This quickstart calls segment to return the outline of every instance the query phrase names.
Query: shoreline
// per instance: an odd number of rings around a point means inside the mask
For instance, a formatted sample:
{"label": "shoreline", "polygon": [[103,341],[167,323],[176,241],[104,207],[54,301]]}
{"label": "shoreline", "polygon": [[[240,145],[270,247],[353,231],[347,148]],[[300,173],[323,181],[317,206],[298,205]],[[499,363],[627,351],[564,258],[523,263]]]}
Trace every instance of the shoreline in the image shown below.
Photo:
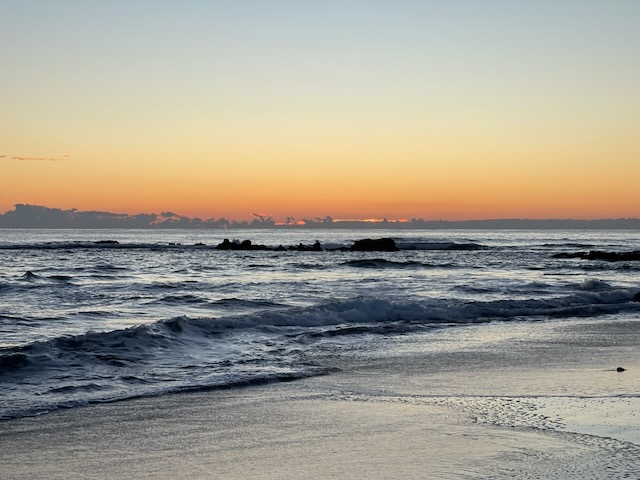
{"label": "shoreline", "polygon": [[[85,407],[0,422],[0,474],[5,479],[34,478],[451,478],[621,478],[640,469],[640,443],[613,434],[640,430],[636,413],[639,397],[627,395],[639,384],[640,362],[632,355],[640,344],[639,319],[624,320],[619,318],[473,326],[429,335],[430,343],[420,336],[388,338],[344,358],[333,359],[341,371],[329,376],[222,391],[174,394]],[[627,370],[621,373],[610,370],[623,363]]]}

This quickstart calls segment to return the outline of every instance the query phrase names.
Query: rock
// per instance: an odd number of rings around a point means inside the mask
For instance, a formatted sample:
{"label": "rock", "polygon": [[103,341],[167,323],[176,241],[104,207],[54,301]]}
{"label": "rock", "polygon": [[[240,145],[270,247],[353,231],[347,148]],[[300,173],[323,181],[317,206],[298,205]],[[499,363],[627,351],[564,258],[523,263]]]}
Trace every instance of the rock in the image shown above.
{"label": "rock", "polygon": [[302,251],[322,251],[321,245],[319,241],[317,239],[313,245],[305,245],[301,243],[297,246],[293,246],[289,247],[289,250]]}
{"label": "rock", "polygon": [[216,249],[223,250],[230,250],[237,249],[239,245],[237,243],[233,242],[233,243],[228,240],[230,239],[224,239],[223,242],[216,246]]}
{"label": "rock", "polygon": [[382,238],[378,239],[368,239],[356,240],[351,248],[352,251],[365,251],[369,252],[376,251],[387,251],[387,252],[399,250],[395,243],[394,239],[388,238]]}
{"label": "rock", "polygon": [[634,295],[633,300],[633,301],[640,302],[640,292],[638,292]]}
{"label": "rock", "polygon": [[264,245],[253,245],[251,240],[244,240],[241,242],[236,241],[232,242],[225,238],[222,243],[216,246],[216,249],[221,250],[267,250],[268,248]]}
{"label": "rock", "polygon": [[617,367],[616,371],[619,372],[624,372],[626,369],[622,367]]}
{"label": "rock", "polygon": [[[282,245],[275,247],[271,247],[264,245],[256,245],[252,244],[251,240],[244,240],[241,242],[237,240],[231,241],[225,238],[222,243],[218,244],[215,248],[219,250],[259,250],[282,251],[288,250],[291,251],[316,252],[323,251],[322,244],[317,240],[311,245],[301,243],[296,246],[290,246],[286,247]],[[350,251],[379,252],[388,252],[400,250],[399,249],[392,238],[382,238],[378,239],[368,239],[356,240],[351,248],[332,248],[331,251]],[[470,248],[468,244],[462,245],[466,249]]]}
{"label": "rock", "polygon": [[623,255],[626,255],[620,253],[595,250],[591,250],[582,258],[590,260],[597,260],[616,261],[620,260]]}

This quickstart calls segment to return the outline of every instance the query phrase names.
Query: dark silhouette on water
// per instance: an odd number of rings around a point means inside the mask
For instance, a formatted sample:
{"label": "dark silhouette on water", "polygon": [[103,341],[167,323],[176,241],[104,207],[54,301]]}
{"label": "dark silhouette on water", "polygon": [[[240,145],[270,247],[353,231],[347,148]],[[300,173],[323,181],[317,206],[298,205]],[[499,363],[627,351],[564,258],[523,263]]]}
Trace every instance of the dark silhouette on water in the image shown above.
{"label": "dark silhouette on water", "polygon": [[390,238],[381,238],[379,239],[367,239],[357,240],[351,248],[351,250],[356,251],[396,251],[399,249],[396,245],[394,240]]}
{"label": "dark silhouette on water", "polygon": [[588,252],[572,252],[574,253],[563,252],[553,255],[553,258],[568,259],[576,258],[578,259],[593,260],[616,261],[640,261],[640,251],[622,252],[616,252],[592,250]]}
{"label": "dark silhouette on water", "polygon": [[252,243],[251,240],[243,240],[242,242],[234,241],[232,242],[225,238],[221,244],[217,245],[216,249],[221,250],[266,250],[269,248],[264,245],[257,245]]}
{"label": "dark silhouette on water", "polygon": [[[250,240],[236,241],[231,241],[225,238],[222,243],[214,247],[219,250],[262,250],[285,251],[324,251],[320,243],[317,239],[313,245],[305,245],[301,243],[296,246],[285,247],[282,245],[272,248],[265,245],[253,244]],[[340,248],[332,250],[349,251],[387,252],[400,250],[396,245],[394,240],[390,238],[382,238],[380,239],[368,239],[356,240],[350,248]]]}

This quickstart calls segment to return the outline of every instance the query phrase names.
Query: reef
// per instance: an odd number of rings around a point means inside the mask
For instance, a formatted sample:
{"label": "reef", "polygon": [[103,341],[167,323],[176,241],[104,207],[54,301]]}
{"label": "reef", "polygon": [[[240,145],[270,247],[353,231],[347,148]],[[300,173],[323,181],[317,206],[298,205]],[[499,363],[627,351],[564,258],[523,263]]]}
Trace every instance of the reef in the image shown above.
{"label": "reef", "polygon": [[[219,250],[239,250],[243,251],[260,250],[287,251],[324,251],[319,241],[316,240],[312,245],[307,245],[300,243],[299,245],[286,247],[281,245],[275,248],[259,244],[253,244],[250,240],[236,241],[231,241],[225,238],[222,243],[218,244],[215,248]],[[351,247],[345,247],[331,250],[348,251],[381,252],[390,252],[399,250],[394,240],[390,238],[382,238],[378,239],[368,239],[356,240]]]}

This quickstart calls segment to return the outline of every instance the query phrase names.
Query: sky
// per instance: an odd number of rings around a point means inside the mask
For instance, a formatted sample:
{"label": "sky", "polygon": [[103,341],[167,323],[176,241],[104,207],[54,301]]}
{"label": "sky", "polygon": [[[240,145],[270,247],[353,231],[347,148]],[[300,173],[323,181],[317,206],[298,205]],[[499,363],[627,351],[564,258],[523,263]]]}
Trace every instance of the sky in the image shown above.
{"label": "sky", "polygon": [[593,1],[589,0],[441,0],[180,0],[0,0],[0,213],[22,204],[131,213],[171,211],[190,216],[246,219],[257,213],[283,217],[471,219],[500,218],[601,218],[640,217],[640,1],[630,0]]}

